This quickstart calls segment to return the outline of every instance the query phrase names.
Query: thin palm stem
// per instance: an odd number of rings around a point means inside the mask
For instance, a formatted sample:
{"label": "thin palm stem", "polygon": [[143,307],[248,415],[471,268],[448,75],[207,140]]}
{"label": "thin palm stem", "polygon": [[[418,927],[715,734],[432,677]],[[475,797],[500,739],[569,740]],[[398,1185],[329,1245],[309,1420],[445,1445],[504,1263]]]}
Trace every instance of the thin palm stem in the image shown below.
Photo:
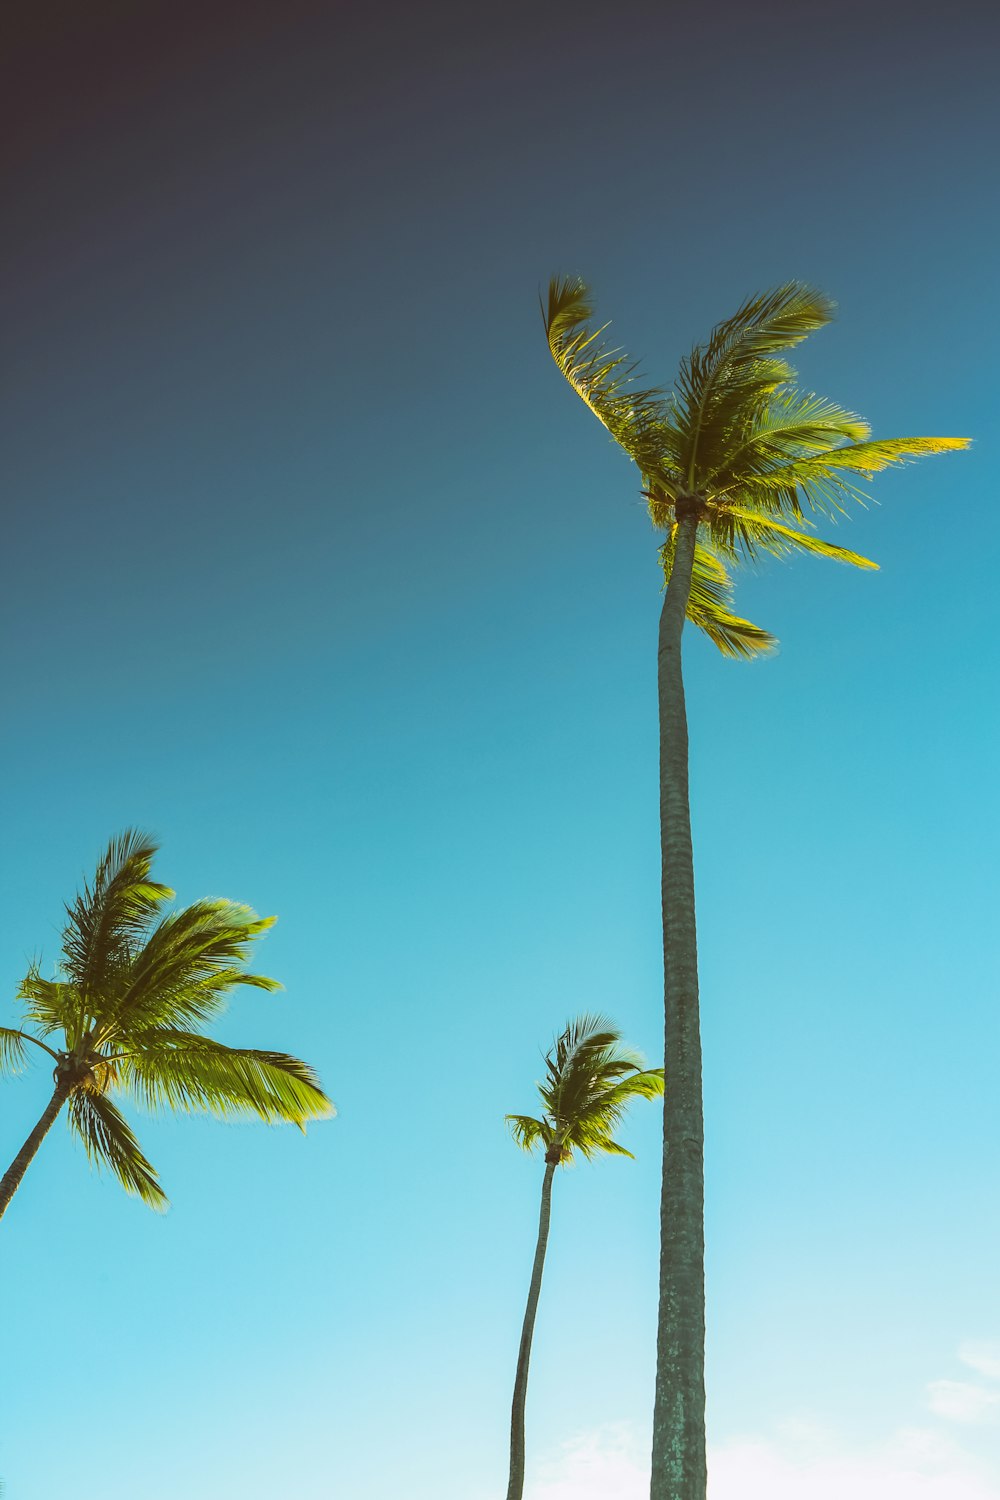
{"label": "thin palm stem", "polygon": [[59,1080],[48,1105],[0,1183],[0,1218],[2,1218],[28,1167],[71,1092],[71,1086],[64,1080]]}
{"label": "thin palm stem", "polygon": [[525,1455],[525,1409],[529,1363],[534,1326],[541,1284],[549,1230],[552,1186],[556,1162],[547,1160],[542,1187],[538,1234],[529,1290],[518,1355],[511,1415],[510,1466],[508,1490],[506,1500],[521,1500],[524,1483]]}
{"label": "thin palm stem", "polygon": [[679,519],[675,559],[661,613],[658,656],[660,735],[660,788],[665,1024],[663,1172],[657,1366],[654,1406],[651,1500],[706,1500],[704,1349],[704,1188],[702,1078],[693,865],[688,788],[688,738],[681,658],[682,631],[689,597],[697,529],[695,516]]}

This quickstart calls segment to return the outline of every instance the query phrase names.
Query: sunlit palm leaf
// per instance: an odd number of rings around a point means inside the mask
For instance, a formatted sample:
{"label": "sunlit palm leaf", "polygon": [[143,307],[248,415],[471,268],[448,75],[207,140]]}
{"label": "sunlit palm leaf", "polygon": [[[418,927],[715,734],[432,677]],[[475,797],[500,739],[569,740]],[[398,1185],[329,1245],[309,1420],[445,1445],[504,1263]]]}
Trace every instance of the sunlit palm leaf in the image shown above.
{"label": "sunlit palm leaf", "polygon": [[589,289],[579,278],[557,278],[550,282],[547,303],[542,312],[551,355],[566,380],[640,469],[646,483],[657,482],[672,492],[677,472],[677,433],[672,420],[672,404],[659,389],[644,387],[638,383],[638,362],[600,339],[610,324],[594,329],[588,324],[592,314]]}
{"label": "sunlit palm leaf", "polygon": [[171,889],[148,878],[157,845],[148,835],[129,829],[110,844],[98,866],[92,886],[86,883],[78,896],[66,907],[68,919],[63,936],[63,965],[67,977],[78,986],[85,999],[90,989],[103,987],[109,966],[116,966],[135,939],[143,934],[158,904],[174,895]]}
{"label": "sunlit palm leaf", "polygon": [[153,1209],[162,1210],[168,1206],[168,1200],[159,1184],[155,1170],[143,1154],[135,1137],[120,1113],[106,1096],[81,1088],[71,1095],[69,1103],[69,1118],[71,1127],[82,1141],[91,1161],[110,1169],[128,1193],[138,1196]]}
{"label": "sunlit palm leaf", "polygon": [[78,985],[41,978],[37,966],[33,966],[18,987],[17,997],[27,1002],[25,1009],[26,1017],[43,1036],[62,1031],[68,1038],[74,1036],[80,1015],[81,1001]]}
{"label": "sunlit palm leaf", "polygon": [[[731,607],[735,589],[722,562],[701,543],[695,549],[691,588],[686,613],[689,620],[706,634],[724,655],[738,659],[748,659],[771,652],[777,645],[776,638],[766,631],[734,613]],[[665,580],[670,581],[676,540],[676,527],[672,527],[667,541],[659,552]]]}
{"label": "sunlit palm leaf", "polygon": [[277,981],[244,971],[253,941],[274,924],[274,917],[260,918],[251,908],[224,900],[200,901],[163,919],[149,935],[148,940],[130,968],[120,1002],[113,1007],[103,1034],[109,1038],[133,1028],[144,1029],[156,1024],[183,1026],[210,1020],[224,1010],[229,991],[240,984],[275,991],[281,988]]}
{"label": "sunlit palm leaf", "polygon": [[728,500],[763,511],[785,511],[801,515],[801,498],[815,511],[828,514],[846,511],[846,501],[865,502],[866,493],[845,476],[858,475],[865,479],[889,467],[923,456],[965,449],[969,446],[969,439],[927,437],[883,440],[845,444],[827,451],[745,471],[736,478],[728,477],[713,497],[722,505]]}
{"label": "sunlit palm leaf", "polygon": [[27,1064],[28,1056],[24,1035],[18,1030],[10,1028],[0,1028],[0,1073],[16,1074]]}
{"label": "sunlit palm leaf", "polygon": [[515,1142],[525,1151],[532,1151],[537,1144],[546,1147],[550,1144],[551,1134],[544,1122],[528,1116],[508,1114],[505,1118]]}
{"label": "sunlit palm leaf", "polygon": [[677,383],[679,398],[678,425],[684,435],[679,457],[690,490],[703,486],[717,459],[749,411],[789,378],[792,372],[784,361],[774,357],[831,320],[835,306],[827,296],[803,283],[791,282],[746,300],[734,316],[717,325],[705,345],[697,345],[681,363]]}
{"label": "sunlit palm leaf", "polygon": [[808,533],[735,506],[728,506],[710,517],[709,524],[713,541],[725,550],[728,555],[752,560],[762,552],[776,556],[801,551],[861,568],[877,570],[878,564],[848,549],[834,545]]}
{"label": "sunlit palm leaf", "polygon": [[118,1064],[122,1084],[149,1108],[167,1107],[183,1111],[202,1111],[226,1118],[252,1114],[270,1123],[289,1122],[303,1126],[306,1121],[331,1117],[336,1110],[322,1090],[316,1072],[300,1059],[277,1052],[232,1048],[193,1033],[162,1030],[133,1039],[135,1050]]}
{"label": "sunlit palm leaf", "polygon": [[816,453],[824,453],[841,443],[858,444],[869,436],[870,428],[864,420],[827,399],[791,386],[775,389],[762,406],[748,408],[730,436],[730,440],[720,446],[703,478],[706,491],[714,495],[725,491],[728,484]]}

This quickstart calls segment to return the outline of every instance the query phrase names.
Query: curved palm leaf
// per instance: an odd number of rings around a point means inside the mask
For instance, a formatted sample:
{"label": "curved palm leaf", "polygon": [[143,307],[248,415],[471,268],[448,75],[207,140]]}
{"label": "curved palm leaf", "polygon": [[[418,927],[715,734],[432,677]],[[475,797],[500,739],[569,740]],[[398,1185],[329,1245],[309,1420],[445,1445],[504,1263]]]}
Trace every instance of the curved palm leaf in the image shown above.
{"label": "curved palm leaf", "polygon": [[42,979],[37,966],[33,965],[18,987],[17,998],[27,1002],[26,1011],[27,1020],[34,1025],[42,1036],[63,1032],[67,1039],[73,1037],[72,1046],[78,1035],[82,1003],[79,988],[76,984]]}
{"label": "curved palm leaf", "polygon": [[152,914],[161,902],[174,896],[173,890],[148,878],[157,845],[149,836],[136,830],[128,830],[110,843],[97,868],[93,885],[86,884],[67,909],[68,920],[63,935],[63,967],[67,977],[86,995],[89,988],[102,985],[108,969],[147,927]]}
{"label": "curved palm leaf", "polygon": [[169,1202],[158,1181],[155,1170],[142,1152],[132,1131],[112,1102],[104,1095],[88,1089],[79,1089],[71,1095],[69,1103],[69,1120],[72,1129],[82,1141],[89,1159],[97,1165],[110,1169],[128,1193],[138,1196],[151,1207],[163,1211]]}
{"label": "curved palm leaf", "polygon": [[282,989],[277,981],[241,969],[250,954],[252,942],[274,924],[275,917],[260,918],[251,908],[224,900],[203,900],[158,922],[125,974],[120,997],[110,1008],[101,1035],[108,1040],[128,1029],[206,1022],[224,1010],[229,991],[239,984],[274,991]]}
{"label": "curved palm leaf", "polygon": [[25,1034],[15,1028],[0,1028],[0,1073],[15,1074],[26,1065],[28,1058]]}
{"label": "curved palm leaf", "polygon": [[[699,543],[695,550],[691,586],[686,614],[688,619],[705,633],[725,656],[740,659],[747,659],[773,651],[777,644],[776,638],[760,627],[734,613],[732,609],[734,586],[721,560],[705,544]],[[676,546],[676,525],[672,524],[667,541],[660,549],[660,559],[665,581],[669,583]]]}
{"label": "curved palm leaf", "polygon": [[303,1127],[307,1120],[332,1117],[336,1109],[322,1091],[316,1072],[300,1059],[281,1053],[228,1047],[196,1033],[163,1029],[133,1038],[134,1051],[117,1061],[122,1086],[149,1108],[168,1107],[174,1110],[207,1112],[222,1118],[252,1114],[269,1123],[290,1122]]}
{"label": "curved palm leaf", "polygon": [[593,313],[588,286],[578,277],[554,278],[549,285],[547,303],[543,308],[543,319],[549,347],[555,362],[571,386],[645,474],[656,475],[661,468],[670,414],[661,390],[641,387],[636,384],[638,365],[619,350],[600,341],[609,324],[592,330],[588,324]]}
{"label": "curved palm leaf", "polygon": [[859,554],[735,505],[730,505],[710,516],[708,524],[713,541],[730,557],[753,560],[761,553],[776,555],[801,551],[865,569],[878,570],[878,564]]}
{"label": "curved palm leaf", "polygon": [[826,451],[840,443],[858,444],[870,437],[870,428],[862,418],[827,399],[790,385],[775,390],[759,409],[750,408],[725,445],[721,445],[711,470],[704,477],[706,486],[715,494],[723,492],[727,483],[757,472],[765,472],[789,461]]}
{"label": "curved palm leaf", "polygon": [[717,325],[706,345],[696,345],[681,364],[677,381],[679,400],[678,425],[684,435],[679,457],[689,491],[703,487],[719,452],[747,412],[788,381],[793,373],[786,362],[775,357],[833,319],[835,304],[826,295],[803,283],[793,281],[747,299],[733,316]]}

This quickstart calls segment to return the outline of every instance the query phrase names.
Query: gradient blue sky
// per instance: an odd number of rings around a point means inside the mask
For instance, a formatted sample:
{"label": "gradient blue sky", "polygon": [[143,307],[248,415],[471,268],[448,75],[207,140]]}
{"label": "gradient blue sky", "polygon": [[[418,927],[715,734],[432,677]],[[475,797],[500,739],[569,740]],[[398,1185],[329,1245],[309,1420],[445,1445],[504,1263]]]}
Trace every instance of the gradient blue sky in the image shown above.
{"label": "gradient blue sky", "polygon": [[[337,1500],[491,1500],[504,1486],[507,1409],[542,1171],[505,1138],[504,1112],[531,1109],[541,1050],[572,1012],[605,1008],[653,1062],[661,1061],[655,691],[656,546],[630,469],[547,360],[535,295],[553,270],[583,273],[621,339],[657,381],[750,290],[800,276],[839,298],[841,319],[800,351],[804,380],[867,415],[878,434],[971,434],[976,448],[880,480],[875,507],[836,536],[881,561],[876,576],[805,561],[743,578],[740,607],[782,638],[780,656],[748,667],[725,662],[700,638],[687,644],[706,1059],[712,1500],[785,1500],[825,1500],[824,1474],[859,1500],[1000,1497],[996,990],[989,931],[996,906],[994,547],[986,523],[995,488],[996,23],[986,5],[656,5],[507,7],[490,20],[448,8],[290,5],[39,7],[6,49],[8,235],[3,250],[4,398],[4,992],[34,956],[55,960],[62,906],[111,834],[134,823],[162,838],[159,872],[183,901],[221,893],[281,917],[260,956],[287,993],[237,996],[223,1036],[300,1053],[317,1065],[341,1113],[307,1134],[183,1119],[138,1122],[174,1204],[162,1220],[95,1175],[57,1125],[4,1220],[0,1462],[9,1500],[210,1500],[306,1492]],[[567,1171],[558,1185],[528,1401],[531,1500],[631,1500],[641,1492],[653,1364],[659,1110],[641,1106],[625,1134],[638,1159]],[[0,1090],[0,1136],[11,1158],[48,1096],[44,1068]]]}

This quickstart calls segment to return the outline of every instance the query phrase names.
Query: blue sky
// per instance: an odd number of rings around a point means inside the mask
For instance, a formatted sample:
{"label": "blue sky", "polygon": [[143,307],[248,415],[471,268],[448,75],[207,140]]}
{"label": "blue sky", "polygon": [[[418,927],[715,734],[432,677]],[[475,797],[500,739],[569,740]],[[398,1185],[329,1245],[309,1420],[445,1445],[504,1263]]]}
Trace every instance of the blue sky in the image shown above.
{"label": "blue sky", "polygon": [[[711,1500],[828,1500],[823,1485],[882,1500],[996,1500],[1000,1392],[996,1077],[993,552],[987,525],[996,431],[992,54],[997,24],[975,5],[840,8],[773,5],[700,19],[686,6],[504,12],[491,33],[447,10],[371,14],[348,30],[325,5],[209,9],[190,25],[156,4],[140,19],[113,8],[24,35],[3,314],[13,352],[4,375],[4,906],[3,981],[10,995],[32,957],[55,961],[62,908],[112,832],[135,823],[163,840],[159,872],[184,902],[219,893],[280,916],[260,955],[286,993],[237,995],[223,1038],[298,1052],[318,1067],[340,1113],[307,1134],[183,1119],[136,1121],[174,1205],[162,1220],[95,1175],[57,1124],[4,1221],[5,1346],[0,1455],[9,1500],[192,1500],[305,1490],[337,1500],[486,1500],[503,1486],[508,1403],[542,1173],[505,1138],[503,1113],[531,1110],[542,1050],[571,1013],[607,1009],[653,1063],[661,1060],[655,702],[656,548],[630,468],[551,367],[540,332],[536,289],[556,269],[586,275],[616,333],[656,381],[750,290],[800,276],[839,299],[840,320],[799,351],[804,382],[864,413],[879,434],[970,434],[976,447],[879,480],[876,505],[836,533],[883,568],[859,575],[809,560],[741,578],[740,608],[782,638],[780,655],[748,667],[725,662],[700,638],[686,644],[706,1060]],[[636,1155],[561,1175],[528,1396],[529,1500],[636,1500],[652,1403],[659,1109],[640,1106],[624,1135]],[[0,1090],[0,1136],[11,1158],[48,1097],[41,1069]]]}

